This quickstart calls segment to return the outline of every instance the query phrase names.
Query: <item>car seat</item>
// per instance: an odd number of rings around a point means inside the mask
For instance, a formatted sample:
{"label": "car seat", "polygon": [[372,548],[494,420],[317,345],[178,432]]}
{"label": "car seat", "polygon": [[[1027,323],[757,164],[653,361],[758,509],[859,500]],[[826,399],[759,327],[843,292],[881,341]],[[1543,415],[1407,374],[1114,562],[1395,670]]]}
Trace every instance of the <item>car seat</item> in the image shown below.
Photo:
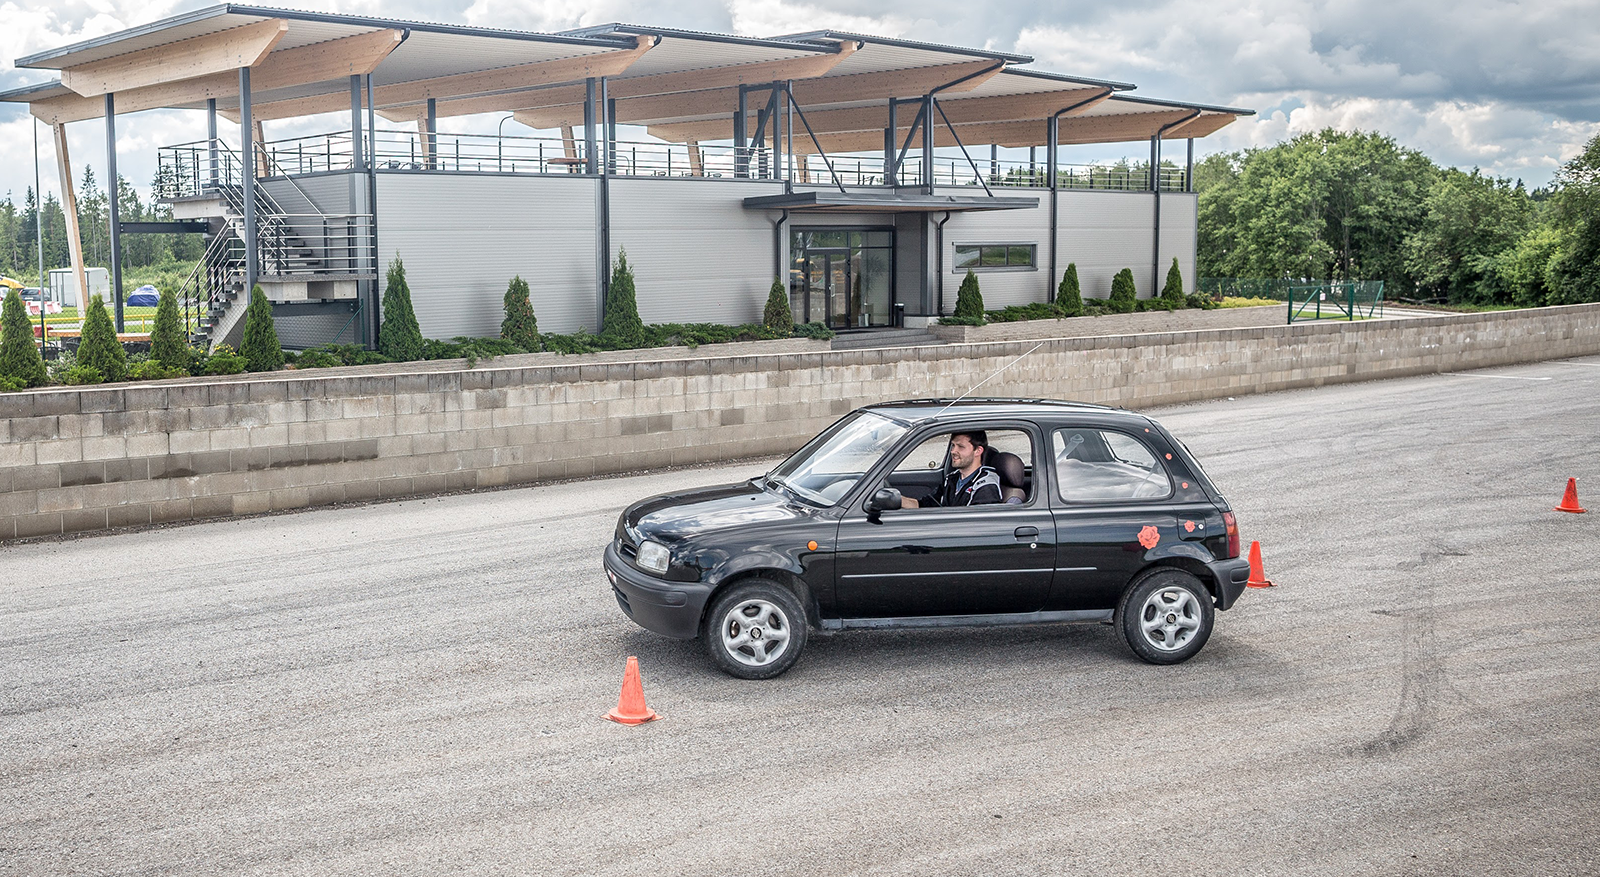
{"label": "car seat", "polygon": [[997,471],[1001,484],[1001,492],[1004,502],[1011,504],[1020,504],[1026,500],[1026,468],[1020,457],[1015,454],[987,448],[984,459]]}

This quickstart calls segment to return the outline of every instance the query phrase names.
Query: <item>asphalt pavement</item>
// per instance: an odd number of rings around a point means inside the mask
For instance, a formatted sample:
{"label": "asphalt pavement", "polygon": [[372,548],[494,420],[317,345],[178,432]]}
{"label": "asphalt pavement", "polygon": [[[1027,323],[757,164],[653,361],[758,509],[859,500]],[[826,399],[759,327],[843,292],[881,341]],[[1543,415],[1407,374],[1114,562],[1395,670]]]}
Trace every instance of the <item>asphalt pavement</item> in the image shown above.
{"label": "asphalt pavement", "polygon": [[[774,682],[741,682],[718,673],[698,646],[639,630],[617,610],[599,563],[621,507],[654,492],[746,478],[766,461],[0,547],[0,874],[891,874],[1375,874],[1593,875],[1600,872],[1600,575],[1600,356],[1481,371],[1250,396],[1152,411],[1195,451],[1236,508],[1246,540],[1261,540],[1273,589],[1248,591],[1195,660],[1172,668],[1139,663],[1106,625],[815,635],[797,668]],[[633,728],[608,723],[627,655],[637,655],[657,722]],[[1587,515],[1552,512],[1569,476],[1578,476]]]}

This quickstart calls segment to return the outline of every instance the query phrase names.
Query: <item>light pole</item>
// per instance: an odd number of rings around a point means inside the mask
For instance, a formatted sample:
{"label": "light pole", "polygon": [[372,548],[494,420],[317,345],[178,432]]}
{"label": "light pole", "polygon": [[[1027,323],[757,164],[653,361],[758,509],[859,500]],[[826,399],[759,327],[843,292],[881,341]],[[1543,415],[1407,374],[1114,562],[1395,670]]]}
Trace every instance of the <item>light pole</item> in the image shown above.
{"label": "light pole", "polygon": [[515,115],[505,115],[499,122],[497,126],[497,172],[503,172],[503,125],[505,121],[512,119]]}

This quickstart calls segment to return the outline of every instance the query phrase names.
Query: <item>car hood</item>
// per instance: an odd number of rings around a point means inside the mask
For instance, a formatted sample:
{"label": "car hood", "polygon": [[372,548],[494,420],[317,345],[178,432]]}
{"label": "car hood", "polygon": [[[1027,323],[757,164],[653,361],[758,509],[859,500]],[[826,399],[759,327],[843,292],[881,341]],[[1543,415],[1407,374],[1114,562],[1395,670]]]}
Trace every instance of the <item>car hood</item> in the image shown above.
{"label": "car hood", "polygon": [[635,539],[647,539],[665,544],[673,543],[705,534],[754,525],[811,519],[821,510],[758,487],[752,481],[679,493],[659,495],[636,503],[624,513],[624,523]]}

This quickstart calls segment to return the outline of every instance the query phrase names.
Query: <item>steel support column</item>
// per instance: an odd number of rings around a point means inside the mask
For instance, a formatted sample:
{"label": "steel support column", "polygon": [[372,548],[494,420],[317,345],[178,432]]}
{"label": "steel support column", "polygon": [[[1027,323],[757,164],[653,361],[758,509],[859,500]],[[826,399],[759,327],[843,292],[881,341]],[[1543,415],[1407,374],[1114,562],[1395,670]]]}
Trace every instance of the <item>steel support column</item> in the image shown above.
{"label": "steel support column", "polygon": [[737,110],[734,115],[734,174],[736,178],[747,177],[749,164],[748,137],[748,94],[746,85],[739,85]]}
{"label": "steel support column", "polygon": [[884,183],[889,186],[897,186],[897,157],[898,147],[897,124],[897,114],[898,100],[890,97],[888,107],[888,118],[885,132]]}
{"label": "steel support column", "polygon": [[1193,181],[1194,159],[1194,138],[1186,138],[1187,150],[1185,180],[1184,192],[1188,193],[1194,193]]}
{"label": "steel support column", "polygon": [[1047,119],[1046,130],[1046,150],[1049,179],[1048,186],[1050,193],[1050,222],[1049,261],[1050,268],[1046,284],[1045,301],[1053,301],[1055,297],[1058,267],[1059,191],[1059,176],[1057,171],[1059,159],[1059,115],[1053,115]]}
{"label": "steel support column", "polygon": [[362,76],[362,85],[365,93],[367,146],[365,151],[366,159],[367,195],[365,212],[370,240],[369,256],[373,277],[370,298],[374,306],[370,308],[367,329],[372,348],[377,346],[381,325],[381,300],[378,286],[380,274],[380,255],[378,243],[376,198],[378,161],[376,155],[377,148],[375,99],[372,75],[368,73]]}
{"label": "steel support column", "polygon": [[1151,149],[1149,183],[1153,199],[1153,236],[1152,269],[1150,295],[1154,298],[1159,288],[1161,221],[1161,196],[1159,182],[1159,172],[1161,135],[1158,133],[1151,138]]}
{"label": "steel support column", "polygon": [[923,190],[929,195],[933,194],[934,188],[933,176],[934,172],[934,146],[935,142],[933,120],[933,103],[935,99],[931,93],[923,98],[922,118],[923,126],[923,151],[921,164],[923,177]]}
{"label": "steel support column", "polygon": [[427,166],[430,170],[439,167],[438,157],[438,126],[436,98],[429,97],[426,103],[426,118],[428,145],[427,154]]}
{"label": "steel support column", "polygon": [[206,103],[207,113],[207,126],[209,170],[208,177],[213,191],[219,182],[218,173],[218,131],[216,102],[215,98],[209,98]]}
{"label": "steel support column", "polygon": [[583,118],[584,122],[585,162],[585,172],[592,175],[599,172],[596,147],[596,80],[592,77],[585,79],[585,97]]}
{"label": "steel support column", "polygon": [[[122,294],[122,265],[119,220],[119,184],[117,161],[114,94],[107,92],[104,97],[107,147],[107,175],[109,224],[112,271],[112,292],[114,299],[115,325],[118,333],[124,331],[124,308]],[[87,307],[87,292],[85,288],[80,307]],[[42,203],[36,195],[36,205]]]}

